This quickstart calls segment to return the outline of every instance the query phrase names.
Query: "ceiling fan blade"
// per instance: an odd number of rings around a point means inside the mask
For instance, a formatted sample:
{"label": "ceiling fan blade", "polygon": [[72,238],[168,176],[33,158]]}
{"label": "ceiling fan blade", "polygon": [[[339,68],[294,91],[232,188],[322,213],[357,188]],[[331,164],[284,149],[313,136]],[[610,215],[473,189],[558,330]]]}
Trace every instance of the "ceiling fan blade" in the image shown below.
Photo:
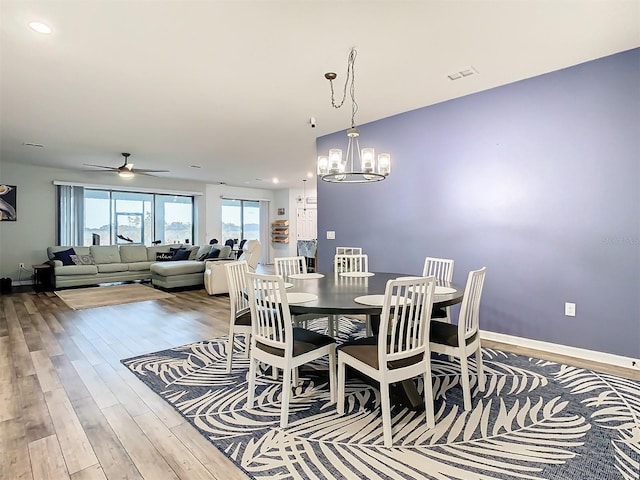
{"label": "ceiling fan blade", "polygon": [[150,173],[155,173],[170,172],[167,170],[161,170],[143,169],[134,169],[133,172],[136,173],[147,173],[152,172]]}
{"label": "ceiling fan blade", "polygon": [[101,165],[87,164],[82,164],[86,166],[87,166],[100,168],[112,171],[117,171],[118,169],[114,167],[105,166]]}

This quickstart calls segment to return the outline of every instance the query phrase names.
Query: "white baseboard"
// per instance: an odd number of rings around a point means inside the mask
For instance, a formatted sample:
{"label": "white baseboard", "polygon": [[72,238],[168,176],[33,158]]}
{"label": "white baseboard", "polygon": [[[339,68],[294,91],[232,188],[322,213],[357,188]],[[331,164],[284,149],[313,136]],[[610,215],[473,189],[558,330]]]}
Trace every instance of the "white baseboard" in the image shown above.
{"label": "white baseboard", "polygon": [[613,354],[568,346],[514,336],[487,331],[480,331],[481,338],[489,340],[508,344],[557,354],[570,356],[581,359],[626,368],[630,368],[636,370],[640,370],[640,359],[630,357],[626,357]]}

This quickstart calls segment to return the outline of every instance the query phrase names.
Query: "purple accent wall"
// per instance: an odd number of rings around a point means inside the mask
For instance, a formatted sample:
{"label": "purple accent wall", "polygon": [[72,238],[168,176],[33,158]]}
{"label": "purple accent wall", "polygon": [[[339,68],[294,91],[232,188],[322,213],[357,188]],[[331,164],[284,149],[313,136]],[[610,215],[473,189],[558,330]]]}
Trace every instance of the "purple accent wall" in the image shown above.
{"label": "purple accent wall", "polygon": [[[319,269],[329,271],[336,246],[362,246],[369,255],[370,270],[420,274],[425,256],[455,258],[454,281],[463,285],[470,270],[488,266],[481,310],[481,329],[640,359],[640,48],[360,126],[361,144],[392,153],[392,176],[377,184],[335,185],[318,180]],[[318,152],[327,152],[330,146],[347,144],[344,131],[317,139]],[[564,316],[564,302],[577,303],[575,318]],[[325,240],[328,229],[336,231],[336,240]]]}

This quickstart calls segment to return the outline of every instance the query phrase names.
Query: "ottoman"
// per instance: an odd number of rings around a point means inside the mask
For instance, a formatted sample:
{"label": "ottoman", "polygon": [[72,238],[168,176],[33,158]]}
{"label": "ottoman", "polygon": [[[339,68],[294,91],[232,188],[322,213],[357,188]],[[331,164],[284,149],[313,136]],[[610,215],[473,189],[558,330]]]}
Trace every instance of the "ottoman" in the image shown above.
{"label": "ottoman", "polygon": [[165,289],[194,286],[201,286],[204,282],[204,271],[205,269],[204,262],[191,260],[178,261],[156,262],[150,266],[152,282],[153,286]]}

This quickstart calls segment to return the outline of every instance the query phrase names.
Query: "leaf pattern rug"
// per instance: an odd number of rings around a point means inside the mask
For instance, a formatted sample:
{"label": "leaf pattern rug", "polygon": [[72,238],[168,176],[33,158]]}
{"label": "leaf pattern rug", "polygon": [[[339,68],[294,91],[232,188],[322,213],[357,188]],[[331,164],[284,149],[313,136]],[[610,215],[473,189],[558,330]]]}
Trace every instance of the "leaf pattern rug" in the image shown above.
{"label": "leaf pattern rug", "polygon": [[[148,386],[170,404],[204,436],[253,479],[560,479],[575,480],[640,479],[640,382],[551,362],[483,348],[483,358],[487,382],[485,392],[478,392],[476,380],[472,379],[473,409],[466,413],[459,383],[459,362],[435,354],[432,358],[436,421],[436,428],[426,429],[424,413],[397,406],[392,409],[394,448],[384,448],[378,389],[356,378],[348,377],[346,414],[340,417],[329,400],[327,362],[317,362],[302,371],[291,402],[289,426],[283,430],[279,428],[281,381],[264,374],[258,377],[255,408],[246,409],[248,361],[244,356],[244,337],[238,336],[235,343],[232,373],[225,373],[226,338],[217,338],[121,361]],[[362,322],[341,317],[338,342],[365,335]],[[308,328],[325,331],[326,320],[313,320]],[[473,359],[469,368],[475,373]],[[416,379],[420,391],[423,385]]]}

